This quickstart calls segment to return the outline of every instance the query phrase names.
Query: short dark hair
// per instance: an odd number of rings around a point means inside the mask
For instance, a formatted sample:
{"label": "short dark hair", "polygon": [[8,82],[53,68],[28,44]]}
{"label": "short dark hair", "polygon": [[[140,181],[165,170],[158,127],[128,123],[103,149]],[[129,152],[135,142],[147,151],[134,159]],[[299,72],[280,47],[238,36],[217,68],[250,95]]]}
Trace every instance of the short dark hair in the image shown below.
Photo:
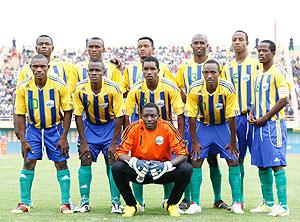
{"label": "short dark hair", "polygon": [[152,38],[145,36],[146,37],[142,37],[138,39],[138,43],[140,40],[149,40],[151,42],[151,46],[154,47],[154,42]]}
{"label": "short dark hair", "polygon": [[264,40],[259,43],[265,43],[269,44],[269,48],[271,52],[276,52],[276,45],[273,41],[269,40]]}
{"label": "short dark hair", "polygon": [[155,62],[157,69],[159,69],[159,62],[155,57],[151,56],[147,57],[143,60],[142,65],[142,67],[144,67],[144,63],[147,62]]}
{"label": "short dark hair", "polygon": [[205,65],[208,64],[216,64],[218,68],[219,72],[220,70],[220,65],[216,60],[210,59],[211,60],[207,60],[204,64],[203,67],[203,69]]}
{"label": "short dark hair", "polygon": [[38,55],[34,55],[31,60],[31,62],[35,59],[45,59],[47,62],[48,64],[48,60],[47,57],[42,54],[36,54]]}
{"label": "short dark hair", "polygon": [[151,103],[146,103],[142,108],[142,113],[144,109],[147,108],[155,108],[159,116],[160,114],[159,109],[157,105],[154,103],[153,103],[149,102]]}
{"label": "short dark hair", "polygon": [[102,38],[98,37],[93,37],[91,38],[87,41],[94,40],[98,40],[102,41],[104,47],[104,40]]}
{"label": "short dark hair", "polygon": [[53,44],[53,39],[48,35],[43,34],[43,35],[38,36],[36,40],[36,45],[37,43],[39,38],[44,38],[42,37],[49,38],[51,41],[52,46]]}
{"label": "short dark hair", "polygon": [[235,33],[239,32],[245,34],[246,38],[246,41],[248,41],[248,35],[245,31],[241,30],[238,30],[233,33]]}
{"label": "short dark hair", "polygon": [[98,58],[90,58],[89,61],[89,63],[102,63],[105,70],[105,65],[102,60],[101,60]]}

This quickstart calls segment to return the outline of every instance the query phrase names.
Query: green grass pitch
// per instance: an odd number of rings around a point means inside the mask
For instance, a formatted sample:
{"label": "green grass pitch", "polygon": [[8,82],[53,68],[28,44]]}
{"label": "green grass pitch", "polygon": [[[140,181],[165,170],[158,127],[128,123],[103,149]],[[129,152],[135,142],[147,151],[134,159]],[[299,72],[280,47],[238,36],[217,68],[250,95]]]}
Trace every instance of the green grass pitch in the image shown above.
{"label": "green grass pitch", "polygon": [[[22,159],[20,155],[14,154],[10,154],[0,158],[0,221],[107,221],[129,221],[129,219],[124,219],[119,215],[110,215],[110,198],[107,178],[105,172],[104,161],[101,157],[97,163],[93,165],[93,177],[91,191],[91,212],[86,214],[80,214],[64,215],[59,213],[60,201],[60,194],[54,166],[47,158],[38,162],[36,169],[32,192],[32,196],[34,207],[29,214],[17,215],[12,215],[10,212],[16,205],[19,200],[19,173],[22,166]],[[245,187],[246,209],[244,215],[235,215],[224,210],[212,209],[213,196],[212,189],[209,177],[209,170],[206,162],[204,163],[203,174],[204,172],[201,193],[202,213],[195,215],[184,215],[179,218],[170,218],[161,206],[161,202],[163,191],[162,185],[146,185],[144,189],[144,194],[146,202],[146,208],[144,213],[137,214],[131,221],[186,221],[203,221],[207,222],[212,221],[242,222],[249,221],[257,222],[278,221],[300,221],[300,203],[299,199],[300,191],[300,155],[289,155],[287,171],[288,179],[288,202],[290,210],[290,216],[283,218],[271,218],[264,214],[252,214],[248,211],[259,204],[261,197],[257,168],[250,166],[249,158],[246,159],[245,168],[246,173],[245,182]],[[71,172],[71,196],[73,201],[77,206],[79,199],[79,194],[77,172],[79,165],[79,161],[77,156],[72,154],[68,164]],[[225,202],[230,203],[231,199],[230,188],[228,182],[228,171],[224,160],[221,160],[222,182],[222,197]],[[274,186],[274,193],[276,198],[276,192]]]}

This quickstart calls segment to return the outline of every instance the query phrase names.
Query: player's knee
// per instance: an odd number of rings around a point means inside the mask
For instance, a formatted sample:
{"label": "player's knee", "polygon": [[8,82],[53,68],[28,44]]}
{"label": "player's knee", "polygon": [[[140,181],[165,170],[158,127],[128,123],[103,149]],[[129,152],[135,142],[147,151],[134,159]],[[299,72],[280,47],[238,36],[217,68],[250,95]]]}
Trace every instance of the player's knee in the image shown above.
{"label": "player's knee", "polygon": [[274,170],[272,171],[276,172],[281,171],[279,170],[283,169],[283,166],[276,166],[271,168]]}
{"label": "player's knee", "polygon": [[90,152],[88,152],[84,154],[80,157],[81,162],[81,166],[88,166],[92,165],[92,157]]}
{"label": "player's knee", "polygon": [[180,170],[180,175],[188,176],[189,174],[191,177],[192,173],[192,170],[193,168],[191,164],[187,162],[184,162],[180,164],[175,168],[178,168],[179,172]]}
{"label": "player's knee", "polygon": [[65,161],[61,162],[54,162],[55,166],[57,170],[64,170],[68,169],[67,162]]}
{"label": "player's knee", "polygon": [[244,158],[239,158],[238,161],[240,164],[244,162]]}
{"label": "player's knee", "polygon": [[26,170],[34,170],[36,164],[36,160],[24,160],[23,169]]}
{"label": "player's knee", "polygon": [[112,171],[113,175],[120,175],[122,172],[126,167],[126,166],[125,162],[121,161],[117,161],[113,163],[112,166]]}
{"label": "player's knee", "polygon": [[207,159],[207,161],[209,165],[209,166],[214,168],[218,167],[218,163],[217,156],[215,155],[209,155]]}
{"label": "player's knee", "polygon": [[227,160],[227,163],[229,167],[237,167],[238,165],[238,160]]}
{"label": "player's knee", "polygon": [[203,159],[197,160],[192,159],[191,162],[192,167],[195,168],[201,168],[201,167],[203,163]]}

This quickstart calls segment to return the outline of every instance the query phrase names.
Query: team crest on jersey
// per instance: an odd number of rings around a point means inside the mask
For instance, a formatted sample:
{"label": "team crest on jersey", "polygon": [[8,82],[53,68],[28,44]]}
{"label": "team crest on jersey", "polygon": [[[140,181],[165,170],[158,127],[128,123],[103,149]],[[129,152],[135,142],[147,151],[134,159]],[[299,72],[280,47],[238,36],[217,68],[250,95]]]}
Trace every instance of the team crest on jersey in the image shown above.
{"label": "team crest on jersey", "polygon": [[265,92],[266,91],[269,89],[269,84],[268,83],[264,83],[262,86],[262,88]]}
{"label": "team crest on jersey", "polygon": [[162,136],[158,136],[158,138],[157,136],[155,141],[157,145],[162,145],[164,141],[164,138]]}
{"label": "team crest on jersey", "polygon": [[217,103],[215,106],[217,110],[221,110],[223,108],[223,104],[221,103]]}
{"label": "team crest on jersey", "polygon": [[235,84],[236,83],[238,83],[238,75],[239,77],[238,73],[234,73],[233,76]]}
{"label": "team crest on jersey", "polygon": [[244,82],[245,81],[249,81],[250,79],[250,74],[245,74],[243,77]]}
{"label": "team crest on jersey", "polygon": [[50,108],[54,107],[54,103],[55,104],[53,100],[49,100],[46,102],[46,106]]}
{"label": "team crest on jersey", "polygon": [[137,75],[136,82],[142,81],[143,79],[143,73],[141,73]]}
{"label": "team crest on jersey", "polygon": [[158,100],[156,103],[157,106],[162,107],[164,106],[164,100]]}
{"label": "team crest on jersey", "polygon": [[193,78],[191,78],[193,83],[194,82],[196,81],[198,77],[197,73],[192,73],[191,77]]}
{"label": "team crest on jersey", "polygon": [[108,104],[109,103],[102,103],[101,105],[100,103],[100,108],[103,109],[107,108]]}

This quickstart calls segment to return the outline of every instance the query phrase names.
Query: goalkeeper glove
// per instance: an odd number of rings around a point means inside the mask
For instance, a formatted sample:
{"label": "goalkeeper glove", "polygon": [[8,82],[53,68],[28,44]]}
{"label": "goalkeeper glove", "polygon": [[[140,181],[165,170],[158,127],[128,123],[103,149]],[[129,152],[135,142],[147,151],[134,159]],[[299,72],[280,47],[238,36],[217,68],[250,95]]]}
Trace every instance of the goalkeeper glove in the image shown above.
{"label": "goalkeeper glove", "polygon": [[128,162],[129,166],[134,169],[138,176],[141,177],[145,177],[145,176],[149,170],[149,162],[145,160],[140,160],[135,157],[131,157],[129,161]]}
{"label": "goalkeeper glove", "polygon": [[157,180],[158,179],[167,172],[171,171],[175,169],[172,164],[171,161],[159,162],[161,161],[150,161],[150,172],[153,178],[153,180]]}

